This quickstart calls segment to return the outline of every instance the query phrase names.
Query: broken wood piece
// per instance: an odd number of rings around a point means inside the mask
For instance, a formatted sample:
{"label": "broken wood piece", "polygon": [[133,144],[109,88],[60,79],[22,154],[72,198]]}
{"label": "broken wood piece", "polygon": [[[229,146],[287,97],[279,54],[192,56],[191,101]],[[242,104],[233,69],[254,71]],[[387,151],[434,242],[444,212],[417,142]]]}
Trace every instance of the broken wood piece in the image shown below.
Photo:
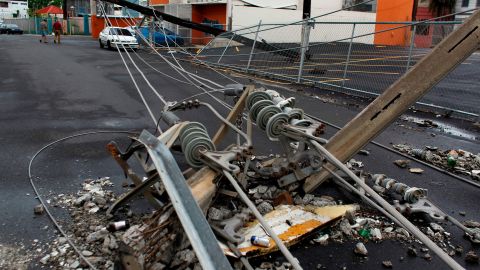
{"label": "broken wood piece", "polygon": [[[239,115],[242,115],[244,109],[246,100],[250,92],[254,89],[254,85],[247,85],[243,93],[235,105],[226,118],[230,123],[234,123]],[[224,137],[226,134],[229,128],[227,124],[223,123],[222,123],[220,127],[214,136],[212,140],[213,144],[217,146],[218,146],[220,142]]]}
{"label": "broken wood piece", "polygon": [[204,167],[194,174],[187,180],[187,184],[188,184],[191,190],[193,196],[204,213],[207,211],[214,196],[216,192],[217,188],[214,182],[215,179],[218,175],[218,173],[208,167]]}

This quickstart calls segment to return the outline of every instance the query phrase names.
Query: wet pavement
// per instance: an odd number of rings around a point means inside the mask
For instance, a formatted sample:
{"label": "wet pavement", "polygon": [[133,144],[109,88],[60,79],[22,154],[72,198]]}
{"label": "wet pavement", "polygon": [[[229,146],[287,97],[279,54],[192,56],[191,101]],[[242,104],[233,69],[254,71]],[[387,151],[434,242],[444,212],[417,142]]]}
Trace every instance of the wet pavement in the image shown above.
{"label": "wet pavement", "polygon": [[[47,243],[56,233],[47,216],[34,216],[33,207],[38,204],[28,179],[28,164],[32,155],[45,145],[64,136],[90,131],[102,130],[119,131],[148,129],[152,131],[154,126],[116,51],[100,50],[96,41],[85,37],[66,37],[61,45],[39,43],[36,36],[0,36],[0,102],[2,127],[0,137],[3,143],[3,150],[0,155],[1,181],[0,198],[2,218],[0,225],[0,244],[12,246],[24,245],[30,247],[34,238]],[[111,139],[119,140],[126,146],[125,134],[96,134],[65,141],[47,149],[33,162],[32,173],[42,195],[55,194],[75,191],[83,179],[109,176],[118,187],[123,180],[123,174],[105,150],[105,146]],[[456,218],[480,220],[480,211],[476,202],[480,195],[476,188],[421,165],[415,166],[426,170],[422,175],[409,174],[392,163],[400,156],[373,145],[368,145],[371,155],[357,157],[365,163],[366,170],[373,173],[384,173],[407,184],[428,189],[431,200]],[[379,244],[367,244],[370,254],[367,260],[360,261],[353,256],[353,243],[326,246],[302,245],[292,248],[306,269],[315,269],[319,263],[330,269],[381,269],[383,260],[392,260],[394,268],[403,269],[407,268],[446,269],[445,265],[434,256],[431,262],[418,258],[399,261],[399,257],[406,257],[406,247],[400,242],[385,241]],[[480,152],[478,139],[461,137],[428,128],[405,128],[411,124],[400,121],[393,124],[375,140],[385,144],[409,143],[416,146],[433,145],[443,148],[460,148],[476,153]],[[294,91],[283,85],[275,89],[288,96],[296,96],[298,106],[308,113],[340,126],[356,115],[360,109],[354,106],[326,103]],[[131,53],[132,57],[159,92],[168,100],[178,100],[200,93],[199,89],[163,76],[143,64],[137,56]],[[188,111],[178,114],[183,119],[203,122],[211,134],[221,124],[212,118],[210,113],[203,109],[192,112]],[[137,73],[133,73],[156,116],[163,106]],[[137,54],[163,72],[181,78],[156,56],[140,50]],[[254,140],[259,152],[274,153],[277,146],[268,142],[262,133],[256,129]],[[213,72],[186,64],[186,68],[221,84],[233,82]],[[462,238],[461,232],[453,227],[448,227],[456,242],[468,250],[480,250]],[[202,95],[199,99],[211,102],[223,114],[227,114],[227,109],[213,102],[208,96]],[[63,209],[55,209],[54,214],[60,219],[65,219]],[[317,192],[339,193],[327,185]],[[233,77],[235,81],[247,83],[249,78]],[[326,137],[331,136],[336,130],[328,127]],[[41,268],[38,263],[32,262],[31,269]],[[460,263],[464,264],[463,257],[457,257]],[[466,216],[459,216],[460,211],[466,212]],[[223,100],[223,95],[216,93],[219,98]]]}

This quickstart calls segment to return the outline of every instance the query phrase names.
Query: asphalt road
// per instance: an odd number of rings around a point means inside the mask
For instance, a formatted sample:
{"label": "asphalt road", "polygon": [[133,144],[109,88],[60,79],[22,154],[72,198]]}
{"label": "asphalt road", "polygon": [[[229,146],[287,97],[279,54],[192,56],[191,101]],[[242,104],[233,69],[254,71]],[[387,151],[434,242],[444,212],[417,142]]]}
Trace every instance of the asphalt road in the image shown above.
{"label": "asphalt road", "polygon": [[[337,42],[310,44],[309,57],[305,62],[302,78],[316,82],[323,88],[368,97],[382,92],[406,72],[407,66],[412,67],[432,50],[425,48],[414,48],[409,58],[409,47],[393,46],[378,46],[359,43],[353,43],[349,49],[349,43]],[[476,114],[480,114],[480,108],[478,104],[480,100],[479,90],[480,86],[480,53],[476,52],[462,63],[421,99],[421,102]],[[205,49],[201,54],[205,59],[214,63],[226,64],[245,69],[250,62],[249,70],[276,74],[296,79],[298,75],[298,69],[300,65],[299,59],[294,59],[268,52],[256,50],[250,60],[249,54],[252,48],[241,47],[230,47],[226,51],[224,47]],[[295,47],[299,45],[285,44],[279,44],[283,48]]]}
{"label": "asphalt road", "polygon": [[[46,216],[34,217],[33,208],[37,203],[28,179],[28,164],[33,154],[46,144],[69,135],[90,131],[103,130],[119,131],[148,129],[153,130],[154,126],[117,52],[99,49],[96,40],[79,37],[65,37],[62,45],[40,44],[35,36],[10,36],[0,35],[0,114],[2,126],[0,132],[3,148],[0,154],[1,185],[0,194],[0,211],[2,218],[0,225],[0,244],[11,246],[25,245],[28,249],[36,238],[44,244],[56,236],[52,224]],[[98,134],[65,141],[45,150],[33,163],[32,170],[36,184],[43,196],[77,191],[83,179],[110,176],[118,188],[123,180],[121,171],[105,150],[105,145],[112,140],[118,140],[125,147],[125,134]],[[480,195],[476,188],[420,165],[426,172],[421,175],[409,174],[393,165],[392,161],[400,157],[370,144],[371,156],[359,157],[365,164],[367,170],[374,173],[384,173],[405,183],[429,189],[430,198],[441,207],[461,220],[468,219],[480,220],[480,213],[477,202]],[[355,243],[348,242],[343,245],[315,246],[301,244],[293,249],[306,269],[315,269],[319,263],[330,269],[381,269],[382,260],[392,260],[396,269],[446,269],[445,265],[434,256],[431,262],[418,258],[410,258],[400,261],[399,257],[406,257],[405,244],[393,241],[384,241],[380,244],[366,243],[371,255],[364,261],[354,256],[352,250]],[[410,129],[394,124],[376,139],[383,143],[409,143],[420,147],[427,145],[456,148],[479,152],[478,140],[457,137],[430,129]],[[287,85],[271,86],[286,95],[296,97],[298,105],[304,108],[306,112],[342,126],[358,112],[359,108],[321,102],[317,99],[290,90]],[[134,54],[130,54],[157,90],[169,101],[180,100],[202,92],[193,86],[165,77],[147,66]],[[211,134],[220,124],[207,110],[201,109],[194,111],[186,111],[178,115],[183,119],[203,122]],[[157,116],[163,105],[150,90],[137,72],[132,71],[149,104]],[[138,55],[158,70],[179,78],[177,74],[154,54],[139,50]],[[273,153],[278,146],[268,142],[261,132],[255,130],[254,136],[257,153]],[[185,64],[185,68],[224,85],[233,82],[214,72]],[[454,237],[454,243],[462,245],[467,250],[480,250],[463,239],[459,230],[446,225]],[[210,102],[224,115],[229,111],[212,101],[210,97],[203,95],[196,98]],[[69,222],[64,210],[54,208],[53,212],[64,224]],[[318,188],[317,193],[340,195],[330,186]],[[233,76],[234,81],[246,83],[250,80],[241,75]],[[32,261],[31,269],[40,268],[37,261]],[[328,127],[326,137],[330,136],[336,131]],[[461,264],[465,264],[462,257],[455,257]],[[466,217],[460,216],[458,211],[466,211]],[[476,270],[475,264],[467,267]],[[259,85],[269,82],[257,81]],[[282,256],[272,255],[280,260]],[[214,94],[222,99],[222,94]]]}

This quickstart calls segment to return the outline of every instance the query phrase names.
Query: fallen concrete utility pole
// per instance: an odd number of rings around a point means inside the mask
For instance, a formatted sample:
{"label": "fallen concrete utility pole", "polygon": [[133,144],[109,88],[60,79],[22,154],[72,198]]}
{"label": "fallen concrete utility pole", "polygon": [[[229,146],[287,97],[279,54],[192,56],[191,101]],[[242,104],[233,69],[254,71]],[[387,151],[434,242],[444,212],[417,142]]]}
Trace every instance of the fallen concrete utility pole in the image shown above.
{"label": "fallen concrete utility pole", "polygon": [[[472,54],[480,45],[480,11],[476,11],[468,20],[439,44],[426,56],[378,97],[343,128],[332,137],[326,145],[326,149],[341,161],[345,162],[379,134],[442,79],[464,60]],[[306,192],[311,192],[321,184],[329,174],[327,170],[323,170],[307,178],[303,187]]]}
{"label": "fallen concrete utility pole", "polygon": [[155,137],[146,131],[143,131],[138,140],[145,145],[169,196],[171,202],[197,256],[200,263],[204,269],[232,269],[230,264],[220,248],[216,239],[200,208],[196,202],[189,187],[188,186],[173,156],[167,147]]}
{"label": "fallen concrete utility pole", "polygon": [[222,35],[223,38],[227,39],[231,39],[244,45],[250,47],[254,45],[256,49],[267,51],[290,58],[296,59],[300,57],[300,55],[297,51],[285,48],[274,46],[264,41],[260,42],[255,42],[251,39],[240,35],[207,25],[186,20],[154,9],[150,7],[142,6],[126,0],[105,0],[104,1],[119,5],[136,11],[148,16],[159,18],[171,23],[188,28],[217,36]]}

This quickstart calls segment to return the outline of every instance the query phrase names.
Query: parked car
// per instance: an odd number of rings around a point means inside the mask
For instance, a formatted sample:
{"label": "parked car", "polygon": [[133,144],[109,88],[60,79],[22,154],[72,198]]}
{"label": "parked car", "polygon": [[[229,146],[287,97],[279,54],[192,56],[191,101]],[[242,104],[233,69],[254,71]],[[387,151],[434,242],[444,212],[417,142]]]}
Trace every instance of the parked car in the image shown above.
{"label": "parked car", "polygon": [[[153,39],[156,44],[165,45],[172,46],[176,46],[176,44],[180,45],[181,47],[184,43],[184,39],[173,32],[167,29],[163,29],[158,26],[157,26],[152,30],[154,30],[153,35]],[[148,26],[144,26],[146,27],[141,27],[138,29],[147,41],[149,39],[150,35],[151,28]],[[139,43],[143,41],[142,37],[140,37],[137,33],[137,39]],[[164,33],[165,30],[165,35]]]}
{"label": "parked car", "polygon": [[124,28],[118,27],[107,27],[100,32],[99,38],[99,42],[100,48],[104,48],[105,46],[109,49],[116,48],[116,45],[123,49],[123,47],[135,50],[138,49],[139,45],[136,38],[132,35],[130,31]]}
{"label": "parked car", "polygon": [[0,34],[23,34],[23,30],[18,27],[18,25],[14,24],[2,24],[0,27]]}

